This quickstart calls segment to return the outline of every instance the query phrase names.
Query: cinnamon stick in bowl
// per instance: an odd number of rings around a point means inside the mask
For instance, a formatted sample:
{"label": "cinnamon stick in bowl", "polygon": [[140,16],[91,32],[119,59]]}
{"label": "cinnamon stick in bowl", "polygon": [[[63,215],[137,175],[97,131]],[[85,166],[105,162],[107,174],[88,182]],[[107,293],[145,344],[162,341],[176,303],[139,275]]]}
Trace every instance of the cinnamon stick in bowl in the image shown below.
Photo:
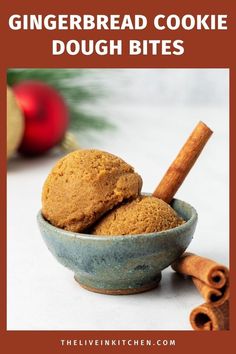
{"label": "cinnamon stick in bowl", "polygon": [[182,184],[184,180],[199,156],[205,145],[212,134],[212,130],[204,123],[200,121],[195,128],[180,151],[175,159],[172,163],[163,177],[161,181],[153,193],[153,196],[163,200],[167,203],[170,203],[179,188]]}

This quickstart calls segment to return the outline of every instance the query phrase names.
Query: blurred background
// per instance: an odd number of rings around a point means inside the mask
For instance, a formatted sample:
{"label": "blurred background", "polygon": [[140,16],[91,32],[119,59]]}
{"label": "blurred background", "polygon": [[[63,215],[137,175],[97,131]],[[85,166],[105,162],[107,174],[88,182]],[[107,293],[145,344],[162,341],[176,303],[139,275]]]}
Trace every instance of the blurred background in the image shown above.
{"label": "blurred background", "polygon": [[[198,210],[199,222],[189,250],[228,265],[229,241],[229,71],[225,69],[107,69],[46,70],[35,69],[31,70],[8,70],[8,83],[23,112],[21,128],[13,119],[7,127],[19,135],[12,139],[8,162],[8,201],[7,205],[8,219],[8,329],[42,328],[47,314],[33,315],[36,306],[44,305],[49,309],[48,296],[52,277],[56,282],[66,277],[72,282],[72,275],[54,261],[41,240],[36,222],[36,215],[41,206],[41,191],[44,180],[58,158],[75,147],[101,149],[116,154],[133,166],[143,179],[143,192],[152,192],[187,138],[199,120],[203,121],[215,132],[175,197],[186,200]],[[107,321],[103,320],[102,329],[159,329],[177,329],[186,325],[170,322],[167,316],[166,322],[143,324],[132,325],[127,318],[127,327],[120,327],[109,319],[108,313]],[[60,122],[52,121],[53,107],[48,103],[48,111],[35,116],[34,107],[29,104],[31,92],[36,92],[34,98],[36,107],[42,97],[53,96],[55,106],[61,113]],[[46,319],[46,329],[96,329],[96,319],[83,325],[75,324],[70,316],[65,315],[64,325],[56,324],[56,307],[53,314],[55,321]],[[62,101],[42,87],[40,91],[37,87],[37,81],[43,82],[52,87],[60,96]],[[55,137],[52,128],[55,123],[59,129]],[[25,86],[25,79],[31,80],[31,86]],[[194,297],[190,296],[189,307],[194,303]],[[27,307],[21,305],[28,299]],[[152,314],[151,306],[147,316]],[[67,108],[64,112],[64,103]]]}

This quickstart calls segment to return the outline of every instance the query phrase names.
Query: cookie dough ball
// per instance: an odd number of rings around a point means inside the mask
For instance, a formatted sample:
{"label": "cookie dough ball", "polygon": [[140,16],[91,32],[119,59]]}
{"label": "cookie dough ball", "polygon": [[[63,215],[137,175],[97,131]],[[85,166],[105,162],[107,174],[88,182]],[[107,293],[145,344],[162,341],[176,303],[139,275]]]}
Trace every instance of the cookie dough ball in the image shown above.
{"label": "cookie dough ball", "polygon": [[177,214],[172,207],[163,201],[155,197],[141,196],[136,199],[120,206],[111,211],[106,215],[95,225],[91,231],[92,234],[99,235],[120,235],[137,234],[157,232],[170,229],[178,226],[184,223],[184,220],[180,217]]}
{"label": "cookie dough ball", "polygon": [[55,226],[71,231],[78,232],[84,231],[88,227],[96,221],[106,212],[118,204],[128,199],[138,197],[142,186],[142,178],[135,172],[133,168],[121,159],[109,153],[96,150],[78,150],[69,154],[57,162],[45,182],[42,195],[42,212],[45,218]]}

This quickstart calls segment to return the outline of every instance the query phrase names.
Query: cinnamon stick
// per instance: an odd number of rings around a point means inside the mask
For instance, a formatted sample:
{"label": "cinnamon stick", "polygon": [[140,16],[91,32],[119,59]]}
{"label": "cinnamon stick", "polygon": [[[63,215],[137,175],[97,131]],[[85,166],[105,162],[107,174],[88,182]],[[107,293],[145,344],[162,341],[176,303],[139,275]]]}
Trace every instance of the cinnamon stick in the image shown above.
{"label": "cinnamon stick", "polygon": [[215,306],[219,306],[223,304],[225,301],[229,299],[229,286],[228,281],[221,289],[217,289],[213,287],[211,287],[197,278],[193,277],[192,278],[193,282],[200,293],[206,301],[206,302],[210,303]]}
{"label": "cinnamon stick", "polygon": [[204,123],[200,121],[195,128],[189,137],[177,156],[170,166],[166,173],[157,187],[154,192],[153,196],[163,200],[168,203],[170,203],[177,191],[181,185],[200,154],[208,140],[213,133],[211,129]]}
{"label": "cinnamon stick", "polygon": [[171,265],[172,269],[179,273],[192,276],[200,280],[209,286],[217,289],[221,289],[228,284],[229,280],[229,273],[228,268],[214,261],[207,258],[201,257],[191,253],[186,252],[178,259]]}
{"label": "cinnamon stick", "polygon": [[213,306],[208,303],[203,304],[199,306],[192,311],[190,315],[190,322],[194,330],[203,331],[208,331],[229,330],[229,301],[227,300],[220,306]]}

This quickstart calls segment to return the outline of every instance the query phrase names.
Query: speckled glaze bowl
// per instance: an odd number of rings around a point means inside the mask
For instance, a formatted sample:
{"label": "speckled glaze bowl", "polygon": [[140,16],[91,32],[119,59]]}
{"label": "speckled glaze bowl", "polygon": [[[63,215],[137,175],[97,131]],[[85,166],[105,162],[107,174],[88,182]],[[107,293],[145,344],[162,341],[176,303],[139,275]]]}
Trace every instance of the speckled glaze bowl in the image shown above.
{"label": "speckled glaze bowl", "polygon": [[167,267],[181,255],[186,249],[192,240],[197,222],[197,213],[195,209],[184,201],[173,199],[172,206],[175,211],[187,221],[184,224],[175,228],[166,231],[154,233],[136,235],[116,236],[100,236],[78,233],[69,232],[51,225],[42,215],[41,210],[37,217],[40,230],[44,240],[49,250],[60,263],[74,272],[76,281],[83,287],[91,291],[108,294],[129,294],[142,292],[153,288],[157,286],[161,278],[161,271]]}

